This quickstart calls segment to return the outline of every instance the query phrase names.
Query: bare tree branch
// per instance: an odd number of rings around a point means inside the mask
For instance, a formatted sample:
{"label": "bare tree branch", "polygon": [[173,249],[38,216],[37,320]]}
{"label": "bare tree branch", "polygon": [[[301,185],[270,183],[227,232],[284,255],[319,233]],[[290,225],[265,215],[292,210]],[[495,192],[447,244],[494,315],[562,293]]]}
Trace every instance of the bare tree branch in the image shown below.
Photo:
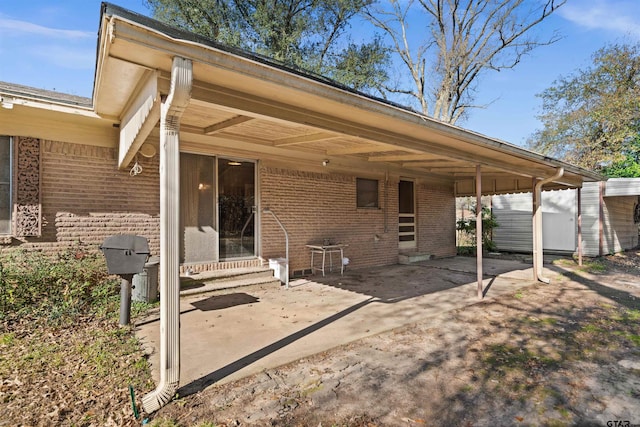
{"label": "bare tree branch", "polygon": [[409,0],[404,7],[400,0],[390,0],[391,10],[381,8],[370,7],[366,9],[365,16],[377,27],[383,30],[391,40],[393,50],[400,58],[407,68],[414,85],[414,90],[395,90],[394,93],[401,93],[411,95],[420,105],[421,109],[424,114],[428,114],[428,103],[425,94],[426,85],[425,72],[426,62],[425,57],[425,53],[429,48],[431,44],[425,44],[418,47],[415,53],[415,58],[409,42],[407,16],[412,6],[414,1]]}
{"label": "bare tree branch", "polygon": [[[408,69],[415,86],[413,95],[418,101],[424,113],[445,122],[454,123],[472,108],[473,90],[484,71],[514,68],[523,58],[535,48],[553,43],[560,38],[555,34],[543,41],[531,36],[531,30],[564,4],[567,0],[545,0],[542,6],[528,0],[420,0],[416,3],[409,1],[403,8],[398,0],[391,0],[391,10],[369,9],[367,15],[370,21],[385,32],[392,41],[394,50]],[[416,34],[408,35],[407,15],[420,12],[424,18],[421,29],[432,38],[416,48],[409,45],[409,41],[415,42]],[[433,71],[427,84],[426,77],[427,63]],[[410,54],[415,51],[419,54],[415,59]],[[383,20],[382,15],[392,19]],[[427,94],[427,86],[432,90]]]}

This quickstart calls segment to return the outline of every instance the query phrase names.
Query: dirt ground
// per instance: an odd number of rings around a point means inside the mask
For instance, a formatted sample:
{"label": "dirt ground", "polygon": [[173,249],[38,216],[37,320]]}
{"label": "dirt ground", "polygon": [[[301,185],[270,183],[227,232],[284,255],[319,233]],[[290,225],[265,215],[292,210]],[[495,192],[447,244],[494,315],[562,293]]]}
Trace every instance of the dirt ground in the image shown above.
{"label": "dirt ground", "polygon": [[437,318],[370,337],[224,385],[211,387],[197,394],[178,398],[153,416],[150,423],[158,425],[171,421],[177,425],[190,426],[207,422],[225,426],[271,425],[286,426],[409,426],[432,425],[481,426],[542,425],[640,425],[640,252],[633,251],[589,263],[587,268],[580,268],[571,260],[556,260],[553,266],[552,285],[536,284],[511,294],[485,300],[467,308],[451,311]]}

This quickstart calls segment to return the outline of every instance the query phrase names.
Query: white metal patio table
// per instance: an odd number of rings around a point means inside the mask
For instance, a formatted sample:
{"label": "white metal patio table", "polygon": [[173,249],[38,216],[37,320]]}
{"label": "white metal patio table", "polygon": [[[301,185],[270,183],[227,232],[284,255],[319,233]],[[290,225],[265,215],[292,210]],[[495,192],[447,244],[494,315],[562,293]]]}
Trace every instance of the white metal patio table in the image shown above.
{"label": "white metal patio table", "polygon": [[[344,251],[343,253],[344,248],[348,247],[348,244],[330,244],[326,245],[322,244],[310,244],[306,245],[311,251],[311,270],[313,274],[317,270],[321,271],[323,276],[325,276],[326,262],[326,256],[329,255],[329,271],[332,272],[333,266],[332,258],[334,254],[340,254],[339,263],[340,261],[340,272],[342,276],[344,272]],[[316,267],[314,261],[314,254],[322,255],[322,260],[321,267]]]}

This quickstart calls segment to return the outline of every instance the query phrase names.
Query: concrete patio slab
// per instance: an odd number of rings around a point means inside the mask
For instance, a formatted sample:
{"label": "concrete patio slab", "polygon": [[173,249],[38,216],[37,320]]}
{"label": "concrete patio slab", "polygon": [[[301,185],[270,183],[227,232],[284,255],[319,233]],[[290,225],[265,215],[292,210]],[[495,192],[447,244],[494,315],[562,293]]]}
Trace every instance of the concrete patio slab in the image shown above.
{"label": "concrete patio slab", "polygon": [[[395,265],[362,270],[347,271],[344,275],[315,276],[290,282],[290,289],[263,285],[219,291],[181,299],[181,395],[197,392],[213,384],[228,382],[275,367],[372,335],[431,318],[447,311],[483,302],[476,297],[475,258],[457,257],[425,261],[410,265]],[[531,265],[516,261],[486,259],[484,263],[486,296],[484,301],[506,293],[512,293],[533,283]],[[137,334],[148,352],[154,378],[158,381],[159,339],[159,321],[152,320],[138,326]]]}

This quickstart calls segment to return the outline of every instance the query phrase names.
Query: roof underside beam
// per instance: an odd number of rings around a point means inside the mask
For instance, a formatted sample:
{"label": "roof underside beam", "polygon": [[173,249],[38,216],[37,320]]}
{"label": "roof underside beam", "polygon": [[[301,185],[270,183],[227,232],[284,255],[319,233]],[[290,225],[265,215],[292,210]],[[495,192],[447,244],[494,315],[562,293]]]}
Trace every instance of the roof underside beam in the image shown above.
{"label": "roof underside beam", "polygon": [[239,115],[232,118],[219,123],[214,124],[203,129],[203,133],[207,135],[212,135],[214,134],[238,125],[244,123],[248,121],[253,120],[253,117],[243,116],[244,115]]}
{"label": "roof underside beam", "polygon": [[[387,152],[391,151],[398,150],[398,147],[387,144],[375,143],[367,143],[365,144],[360,144],[356,146],[343,148],[330,149],[326,151],[326,155],[341,155],[362,154],[366,154],[380,152]],[[419,153],[419,150],[410,150],[405,148],[404,150],[415,153]]]}
{"label": "roof underside beam", "polygon": [[342,136],[340,135],[331,134],[320,132],[322,133],[316,133],[284,138],[274,141],[274,146],[286,146],[293,145],[306,144],[315,142],[326,141],[338,138]]}

